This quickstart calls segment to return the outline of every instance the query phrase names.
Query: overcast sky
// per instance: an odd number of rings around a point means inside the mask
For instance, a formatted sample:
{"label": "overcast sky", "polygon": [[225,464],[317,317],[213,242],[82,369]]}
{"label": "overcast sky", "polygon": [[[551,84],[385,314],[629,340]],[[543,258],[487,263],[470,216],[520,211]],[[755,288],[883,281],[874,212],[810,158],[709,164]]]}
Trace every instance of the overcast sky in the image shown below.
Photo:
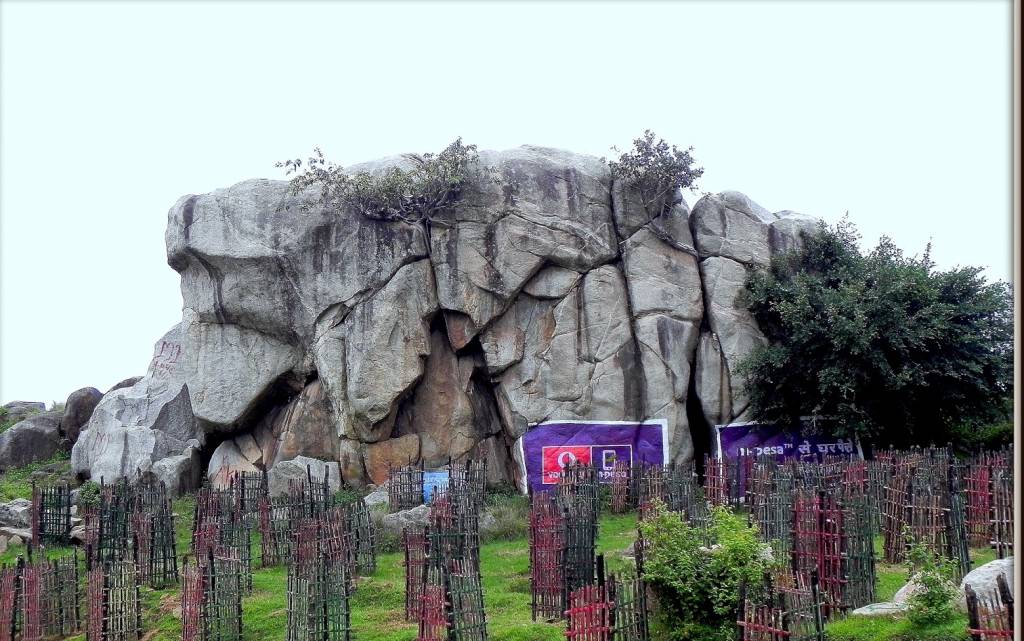
{"label": "overcast sky", "polygon": [[626,147],[647,127],[680,146],[691,146],[706,171],[699,187],[707,191],[738,189],[772,211],[791,209],[836,221],[847,211],[870,247],[885,233],[910,254],[922,251],[930,239],[938,266],[982,265],[991,279],[1009,279],[1011,270],[1010,129],[1010,1],[621,3],[345,3],[37,2],[2,0],[0,127],[0,400],[60,401],[83,385],[105,389],[126,377],[144,373],[154,342],[181,317],[179,277],[165,262],[164,237],[167,211],[180,195],[207,191],[253,177],[283,177],[273,162],[307,154],[316,144],[343,165],[401,152],[438,150],[459,135],[483,148],[499,149],[530,143],[607,156],[611,145]]}

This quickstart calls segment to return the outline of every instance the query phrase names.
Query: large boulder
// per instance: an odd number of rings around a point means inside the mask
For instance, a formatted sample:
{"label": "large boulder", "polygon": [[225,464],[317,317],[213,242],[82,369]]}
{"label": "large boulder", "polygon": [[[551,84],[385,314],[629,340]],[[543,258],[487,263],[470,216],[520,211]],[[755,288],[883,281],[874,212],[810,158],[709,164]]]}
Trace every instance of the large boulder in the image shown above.
{"label": "large boulder", "polygon": [[98,389],[91,387],[85,387],[71,393],[65,402],[63,416],[61,422],[61,430],[65,437],[72,443],[76,442],[82,428],[88,421],[103,395]]}
{"label": "large boulder", "polygon": [[206,439],[194,416],[188,390],[184,382],[182,366],[184,360],[181,325],[177,325],[155,344],[153,355],[145,377],[132,386],[115,390],[103,396],[72,450],[72,468],[82,477],[109,482],[123,477],[132,478],[150,471],[154,463],[164,458],[185,455],[191,440],[203,444]]}
{"label": "large boulder", "polygon": [[31,415],[0,434],[0,471],[19,467],[50,458],[60,451],[67,451],[67,442],[63,439],[60,431],[61,411],[57,410]]}

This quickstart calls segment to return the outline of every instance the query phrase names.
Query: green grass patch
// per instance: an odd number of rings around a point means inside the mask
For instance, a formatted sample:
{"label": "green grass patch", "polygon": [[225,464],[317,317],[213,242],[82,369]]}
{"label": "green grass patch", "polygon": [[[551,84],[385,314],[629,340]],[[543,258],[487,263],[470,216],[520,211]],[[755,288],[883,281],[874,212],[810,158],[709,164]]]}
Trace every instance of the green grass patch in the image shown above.
{"label": "green grass patch", "polygon": [[0,502],[5,502],[18,498],[31,498],[31,488],[33,477],[42,484],[62,480],[66,480],[71,477],[70,454],[66,452],[59,452],[50,459],[33,463],[19,468],[12,468],[0,474]]}
{"label": "green grass patch", "polygon": [[961,616],[945,624],[923,627],[914,625],[904,618],[886,616],[880,617],[851,616],[829,623],[826,628],[827,641],[960,641],[969,639],[966,629],[968,624],[966,616]]}

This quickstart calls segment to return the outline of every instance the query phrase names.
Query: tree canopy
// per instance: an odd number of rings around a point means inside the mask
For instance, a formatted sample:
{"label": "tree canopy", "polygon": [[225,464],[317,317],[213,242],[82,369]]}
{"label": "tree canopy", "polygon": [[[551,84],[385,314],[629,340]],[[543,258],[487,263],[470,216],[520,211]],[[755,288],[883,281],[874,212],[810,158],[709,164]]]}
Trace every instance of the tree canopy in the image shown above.
{"label": "tree canopy", "polygon": [[770,343],[752,352],[739,366],[756,419],[796,424],[803,415],[832,418],[827,423],[836,434],[866,436],[880,445],[944,444],[965,426],[1008,420],[1012,393],[1013,347],[1012,289],[1006,282],[988,283],[976,266],[937,271],[927,251],[921,256],[907,256],[886,237],[867,255],[859,251],[857,230],[846,220],[834,226],[820,225],[817,233],[806,236],[800,249],[775,257],[768,268],[751,270],[742,296]]}

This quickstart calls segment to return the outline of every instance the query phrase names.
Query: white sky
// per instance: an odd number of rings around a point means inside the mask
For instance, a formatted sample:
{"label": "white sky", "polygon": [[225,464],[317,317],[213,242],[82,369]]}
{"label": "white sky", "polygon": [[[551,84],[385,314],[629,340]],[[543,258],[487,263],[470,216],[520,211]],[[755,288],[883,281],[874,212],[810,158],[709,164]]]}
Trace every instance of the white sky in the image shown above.
{"label": "white sky", "polygon": [[705,171],[701,189],[738,189],[771,210],[791,209],[837,221],[847,209],[869,246],[888,233],[903,250],[918,254],[930,239],[938,266],[983,265],[990,279],[1011,277],[1010,149],[1010,1],[921,2],[513,3],[353,3],[32,2],[1,0],[0,132],[0,403],[15,400],[61,401],[79,386],[106,388],[123,378],[144,373],[154,342],[180,318],[179,278],[165,263],[163,236],[167,211],[177,198],[256,177],[283,177],[274,161],[305,155],[317,144],[342,165],[407,151],[436,151],[459,135],[483,148],[499,149],[530,143],[607,156],[611,145],[625,148],[647,127],[680,146],[692,145]]}

